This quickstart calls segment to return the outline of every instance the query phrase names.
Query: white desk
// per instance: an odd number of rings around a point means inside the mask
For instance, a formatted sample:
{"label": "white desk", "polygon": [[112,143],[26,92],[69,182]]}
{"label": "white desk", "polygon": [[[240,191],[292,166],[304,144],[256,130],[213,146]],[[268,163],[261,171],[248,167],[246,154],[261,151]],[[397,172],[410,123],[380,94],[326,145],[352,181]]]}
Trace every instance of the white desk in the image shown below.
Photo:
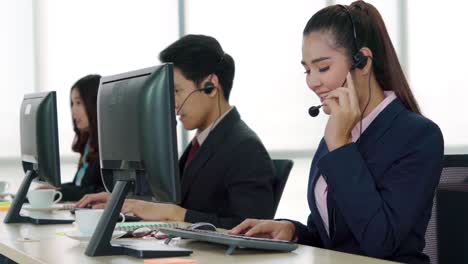
{"label": "white desk", "polygon": [[[125,256],[91,257],[84,255],[87,244],[76,241],[56,233],[67,230],[72,229],[72,225],[58,225],[38,226],[30,224],[3,224],[4,212],[0,212],[0,253],[14,261],[22,264],[35,263],[60,264],[64,263],[73,264],[102,263],[143,263],[142,259]],[[235,264],[250,263],[313,263],[328,264],[341,263],[378,264],[391,262],[328,250],[306,246],[301,246],[291,253],[275,253],[250,250],[239,250],[231,256],[225,256],[226,246],[194,241],[179,241],[178,246],[193,250],[192,256],[186,258],[194,259],[201,263],[231,263]],[[32,240],[26,242],[25,237]],[[153,243],[162,243],[162,241],[156,241]]]}

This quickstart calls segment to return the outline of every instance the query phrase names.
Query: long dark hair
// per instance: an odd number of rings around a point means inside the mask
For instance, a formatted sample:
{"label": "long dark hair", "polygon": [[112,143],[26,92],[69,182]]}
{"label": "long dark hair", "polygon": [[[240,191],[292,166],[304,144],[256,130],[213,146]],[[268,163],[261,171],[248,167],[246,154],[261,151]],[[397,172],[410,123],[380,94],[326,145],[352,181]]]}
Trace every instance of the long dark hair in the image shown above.
{"label": "long dark hair", "polygon": [[324,32],[329,33],[334,37],[336,48],[343,48],[351,60],[352,56],[362,47],[367,47],[372,51],[373,57],[372,61],[374,73],[377,81],[384,91],[394,91],[397,96],[403,103],[407,109],[420,115],[421,113],[419,106],[410,88],[397,57],[396,53],[383,20],[379,12],[374,6],[363,1],[355,1],[347,8],[351,15],[353,20],[356,32],[356,42],[354,37],[352,21],[344,6],[337,5],[329,6],[319,11],[311,17],[303,31],[304,36],[312,32]]}
{"label": "long dark hair", "polygon": [[[97,98],[101,75],[88,75],[78,80],[71,88],[70,93],[75,89],[78,91],[85,107],[85,111],[89,121],[89,131],[83,132],[78,129],[75,121],[73,119],[73,128],[75,133],[75,137],[73,142],[72,149],[75,152],[80,153],[80,159],[79,166],[82,166],[82,158],[86,144],[89,142],[90,146],[89,152],[87,156],[87,162],[93,162],[99,159],[99,152],[97,125]],[[70,100],[70,106],[73,104]]]}

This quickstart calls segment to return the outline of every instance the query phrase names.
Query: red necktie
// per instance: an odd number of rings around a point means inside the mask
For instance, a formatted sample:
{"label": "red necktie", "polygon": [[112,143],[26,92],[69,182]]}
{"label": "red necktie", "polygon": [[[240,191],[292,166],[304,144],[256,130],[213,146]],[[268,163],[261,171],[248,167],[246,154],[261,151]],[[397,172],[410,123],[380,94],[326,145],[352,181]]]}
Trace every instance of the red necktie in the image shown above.
{"label": "red necktie", "polygon": [[200,146],[197,139],[195,138],[192,142],[191,147],[188,154],[187,159],[185,163],[185,167],[189,166],[188,165],[193,159]]}

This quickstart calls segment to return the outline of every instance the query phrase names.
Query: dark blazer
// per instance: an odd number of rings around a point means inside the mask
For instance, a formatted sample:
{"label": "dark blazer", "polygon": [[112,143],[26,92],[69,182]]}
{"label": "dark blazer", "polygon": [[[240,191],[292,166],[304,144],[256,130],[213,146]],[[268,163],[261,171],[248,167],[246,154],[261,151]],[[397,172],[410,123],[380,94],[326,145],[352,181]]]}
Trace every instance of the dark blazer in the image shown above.
{"label": "dark blazer", "polygon": [[[425,233],[430,216],[435,190],[438,184],[442,169],[444,145],[442,133],[436,124],[422,116],[408,111],[399,99],[395,100],[383,110],[364,132],[358,142],[349,144],[329,153],[325,141],[321,141],[311,165],[308,192],[308,201],[311,212],[306,226],[295,221],[297,239],[299,243],[317,246],[340,251],[409,263],[429,263],[429,259],[422,251],[425,245]],[[314,190],[319,175],[323,175],[328,185],[327,201],[329,218],[330,238],[326,233],[323,223],[316,206]]]}
{"label": "dark blazer", "polygon": [[238,224],[246,218],[254,218],[271,219],[274,215],[273,189],[274,177],[274,168],[269,155],[258,137],[241,119],[238,111],[234,108],[224,117],[210,133],[195,155],[192,161],[184,168],[191,145],[186,149],[179,162],[181,174],[181,206],[187,210],[185,222],[209,222],[218,227],[231,228]]}
{"label": "dark blazer", "polygon": [[81,186],[76,186],[76,174],[73,181],[73,182],[63,184],[59,187],[63,195],[62,201],[77,201],[81,199],[85,194],[94,193],[100,192],[104,190],[103,184],[101,179],[100,170],[99,160],[95,160],[97,161],[90,162],[81,182]]}

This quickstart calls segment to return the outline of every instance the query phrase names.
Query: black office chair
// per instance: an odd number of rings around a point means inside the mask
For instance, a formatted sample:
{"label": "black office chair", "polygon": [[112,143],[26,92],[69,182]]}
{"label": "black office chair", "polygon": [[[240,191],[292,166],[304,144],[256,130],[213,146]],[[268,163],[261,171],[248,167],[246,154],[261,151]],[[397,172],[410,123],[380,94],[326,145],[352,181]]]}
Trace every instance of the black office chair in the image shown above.
{"label": "black office chair", "polygon": [[[444,167],[441,176],[440,180],[439,185],[449,184],[458,184],[462,185],[468,178],[468,155],[444,155]],[[425,235],[426,245],[423,252],[429,256],[431,264],[439,264],[439,260],[437,226],[437,197],[435,196],[434,198],[431,216],[430,220],[428,224],[427,230]]]}
{"label": "black office chair", "polygon": [[276,180],[274,186],[274,201],[275,205],[274,210],[274,214],[276,214],[276,211],[278,206],[285,186],[289,176],[289,174],[293,166],[293,162],[292,160],[288,160],[274,159],[273,162],[275,168],[276,174]]}

